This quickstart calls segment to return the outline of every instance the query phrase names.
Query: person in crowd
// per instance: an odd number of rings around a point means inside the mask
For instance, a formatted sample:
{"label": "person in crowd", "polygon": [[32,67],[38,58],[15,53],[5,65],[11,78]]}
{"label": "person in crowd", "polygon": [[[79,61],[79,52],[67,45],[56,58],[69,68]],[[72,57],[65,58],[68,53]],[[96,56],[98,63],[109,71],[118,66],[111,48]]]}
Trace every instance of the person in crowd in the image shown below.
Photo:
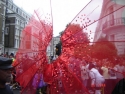
{"label": "person in crowd", "polygon": [[109,85],[108,84],[110,83],[108,70],[108,65],[110,62],[109,61],[105,61],[103,64],[103,66],[101,68],[103,72],[102,75],[104,77],[106,86],[105,89],[105,93],[108,94],[110,93],[108,93],[109,89]]}
{"label": "person in crowd", "polygon": [[98,70],[101,75],[103,74],[103,70],[101,69],[102,67],[102,61],[100,59],[97,63],[97,66],[96,66]]}
{"label": "person in crowd", "polygon": [[105,79],[109,79],[108,68],[108,64],[109,62],[106,63],[106,61],[101,68],[103,72],[102,74]]}
{"label": "person in crowd", "polygon": [[124,78],[123,72],[124,74],[125,70],[125,66],[123,66],[123,62],[119,60],[117,60],[117,65],[115,65],[116,70],[117,69],[116,73],[117,81],[118,81]]}
{"label": "person in crowd", "polygon": [[117,60],[117,65],[115,65],[115,67],[117,70],[116,71],[117,83],[114,88],[111,94],[125,94],[125,71],[124,60]]}
{"label": "person in crowd", "polygon": [[0,56],[4,57],[4,54],[2,53],[1,52]]}
{"label": "person in crowd", "polygon": [[11,72],[12,68],[13,68],[11,64],[12,64],[12,59],[11,59],[4,57],[0,57],[0,94],[13,94],[13,91],[9,88],[11,87],[7,84],[5,84],[11,81]]}
{"label": "person in crowd", "polygon": [[111,94],[111,93],[114,88],[116,84],[116,80],[117,82],[116,77],[116,70],[117,70],[115,66],[115,64],[111,63],[110,64],[110,65],[108,69],[109,77],[109,81],[108,85],[109,91],[108,89],[109,94]]}
{"label": "person in crowd", "polygon": [[119,81],[115,86],[115,87],[112,92],[111,94],[125,94],[125,75],[124,73],[124,78]]}
{"label": "person in crowd", "polygon": [[88,73],[87,64],[85,62],[81,62],[83,63],[80,65],[81,72],[81,76],[83,83],[84,86],[87,87],[87,83],[89,78]]}
{"label": "person in crowd", "polygon": [[90,72],[89,70],[89,75],[91,79],[91,85],[95,90],[94,89],[95,94],[101,94],[101,90],[103,83],[104,85],[105,79],[104,78],[99,72],[96,68],[96,67],[97,66],[92,63],[89,64],[89,68]]}
{"label": "person in crowd", "polygon": [[12,58],[13,62],[15,60],[14,55],[12,52],[9,56],[9,58]]}
{"label": "person in crowd", "polygon": [[[41,74],[40,71],[37,71],[33,79],[33,83],[32,84],[34,88],[37,88],[36,94],[46,94],[47,90],[47,83],[45,82],[44,81],[42,72]],[[38,82],[38,80],[40,76],[40,80]]]}

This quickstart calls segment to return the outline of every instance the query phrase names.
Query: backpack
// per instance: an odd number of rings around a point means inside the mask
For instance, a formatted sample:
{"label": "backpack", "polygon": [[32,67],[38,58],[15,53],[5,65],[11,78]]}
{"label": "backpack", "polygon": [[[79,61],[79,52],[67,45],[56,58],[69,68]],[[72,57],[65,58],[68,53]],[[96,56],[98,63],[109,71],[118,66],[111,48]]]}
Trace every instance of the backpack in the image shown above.
{"label": "backpack", "polygon": [[112,94],[125,94],[125,79],[121,79],[116,85],[113,91],[112,90]]}

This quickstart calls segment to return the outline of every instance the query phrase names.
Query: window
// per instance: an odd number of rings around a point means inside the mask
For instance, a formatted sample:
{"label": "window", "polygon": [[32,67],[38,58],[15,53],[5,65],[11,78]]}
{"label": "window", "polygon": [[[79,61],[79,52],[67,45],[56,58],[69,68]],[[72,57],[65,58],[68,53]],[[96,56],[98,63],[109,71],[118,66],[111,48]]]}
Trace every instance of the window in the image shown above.
{"label": "window", "polygon": [[15,41],[14,47],[16,48],[16,38]]}
{"label": "window", "polygon": [[115,40],[115,36],[114,35],[110,35],[110,40],[113,41]]}
{"label": "window", "polygon": [[8,2],[8,7],[11,8],[11,4],[9,3]]}
{"label": "window", "polygon": [[19,40],[16,36],[15,41],[15,48],[18,48],[19,46]]}
{"label": "window", "polygon": [[15,21],[16,25],[18,23],[16,18]]}
{"label": "window", "polygon": [[21,15],[21,11],[22,10],[18,9],[18,14]]}
{"label": "window", "polygon": [[18,13],[18,8],[16,8],[16,12]]}
{"label": "window", "polygon": [[20,31],[19,30],[18,28],[15,28],[15,35],[18,36],[19,36]]}
{"label": "window", "polygon": [[110,25],[114,25],[114,14],[111,12],[115,11],[114,10],[112,5],[110,8],[109,6],[109,13],[111,13],[113,14],[109,15],[110,23]]}
{"label": "window", "polygon": [[13,10],[13,5],[11,7]]}
{"label": "window", "polygon": [[19,46],[19,40],[17,40],[17,49]]}
{"label": "window", "polygon": [[20,24],[20,20],[18,20],[18,24]]}
{"label": "window", "polygon": [[6,27],[5,34],[6,35],[8,35],[9,31],[9,27]]}
{"label": "window", "polygon": [[17,28],[15,28],[15,35],[17,35]]}
{"label": "window", "polygon": [[15,11],[15,7],[13,7],[14,12]]}

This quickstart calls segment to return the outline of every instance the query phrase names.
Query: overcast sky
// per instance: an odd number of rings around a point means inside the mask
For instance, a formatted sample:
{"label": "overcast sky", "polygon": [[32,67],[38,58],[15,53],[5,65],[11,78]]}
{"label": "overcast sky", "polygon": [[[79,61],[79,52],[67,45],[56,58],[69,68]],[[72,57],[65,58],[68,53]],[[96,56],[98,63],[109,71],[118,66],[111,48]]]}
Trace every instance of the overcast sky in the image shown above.
{"label": "overcast sky", "polygon": [[[52,10],[53,18],[53,22],[54,36],[56,36],[60,33],[59,32],[63,31],[68,23],[72,21],[72,20],[79,12],[90,0],[51,0]],[[14,3],[18,6],[25,10],[27,12],[32,14],[34,10],[39,8],[40,7],[44,5],[48,6],[50,6],[45,3],[44,4],[44,0],[13,0]]]}

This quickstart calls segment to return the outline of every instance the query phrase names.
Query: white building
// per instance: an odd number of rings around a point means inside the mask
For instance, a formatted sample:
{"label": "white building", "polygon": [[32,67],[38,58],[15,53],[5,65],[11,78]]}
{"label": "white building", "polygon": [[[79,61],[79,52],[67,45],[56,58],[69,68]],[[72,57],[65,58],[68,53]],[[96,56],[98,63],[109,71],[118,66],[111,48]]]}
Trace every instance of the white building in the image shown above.
{"label": "white building", "polygon": [[6,18],[5,23],[5,31],[4,29],[5,33],[4,31],[5,35],[4,33],[5,38],[3,39],[5,40],[4,43],[4,53],[8,53],[8,54],[12,53],[16,54],[17,51],[19,47],[20,41],[20,36],[22,31],[27,24],[30,19],[31,16],[23,10],[14,4],[12,0],[6,0],[6,4],[5,8],[6,6],[5,15]]}
{"label": "white building", "polygon": [[[111,14],[107,16],[98,22],[97,29],[96,27],[96,32],[94,37],[94,41],[96,41],[100,38],[103,37],[107,37],[108,41],[112,41],[113,42],[114,40],[115,47],[116,45],[118,55],[122,55],[125,54],[125,7],[121,8],[124,4],[125,6],[125,0],[104,0],[103,3],[102,11],[101,16],[102,18],[105,15],[109,14],[110,12]],[[114,11],[116,12],[113,12]],[[114,13],[111,13],[112,12]],[[120,42],[117,42],[118,41]]]}
{"label": "white building", "polygon": [[6,0],[0,0],[0,54],[4,52],[4,35],[5,21],[5,17],[6,5],[5,7],[6,3]]}

